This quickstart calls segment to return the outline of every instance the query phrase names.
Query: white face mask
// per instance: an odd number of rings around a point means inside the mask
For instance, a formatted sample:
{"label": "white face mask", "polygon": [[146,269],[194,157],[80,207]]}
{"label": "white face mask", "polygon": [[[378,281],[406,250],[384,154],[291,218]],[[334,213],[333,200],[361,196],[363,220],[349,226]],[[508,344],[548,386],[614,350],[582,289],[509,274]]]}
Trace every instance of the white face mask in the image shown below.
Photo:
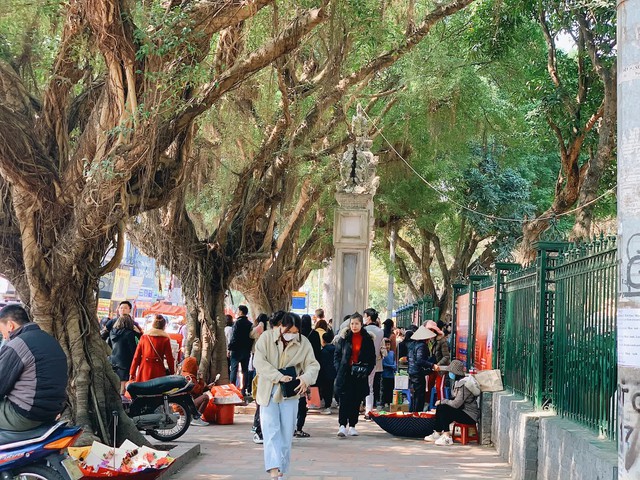
{"label": "white face mask", "polygon": [[294,333],[286,333],[282,334],[283,339],[288,342],[291,341],[296,338],[298,334]]}

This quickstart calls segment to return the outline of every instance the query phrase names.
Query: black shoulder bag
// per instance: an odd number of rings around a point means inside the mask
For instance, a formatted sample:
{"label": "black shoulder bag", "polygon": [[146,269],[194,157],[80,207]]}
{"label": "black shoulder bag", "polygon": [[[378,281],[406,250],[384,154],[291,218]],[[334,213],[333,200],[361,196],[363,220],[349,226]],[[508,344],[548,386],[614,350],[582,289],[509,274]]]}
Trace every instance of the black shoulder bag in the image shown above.
{"label": "black shoulder bag", "polygon": [[288,382],[280,382],[282,393],[285,398],[289,398],[297,396],[298,394],[295,390],[300,384],[300,380],[297,378],[296,371],[294,366],[290,366],[279,370],[282,374],[286,376],[291,376],[292,380]]}

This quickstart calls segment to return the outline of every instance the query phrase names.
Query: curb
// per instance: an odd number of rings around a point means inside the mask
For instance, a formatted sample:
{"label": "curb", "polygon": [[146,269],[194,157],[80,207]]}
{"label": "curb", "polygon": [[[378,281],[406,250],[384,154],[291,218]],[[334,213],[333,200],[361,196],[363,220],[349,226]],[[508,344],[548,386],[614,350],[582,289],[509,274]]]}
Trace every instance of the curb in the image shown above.
{"label": "curb", "polygon": [[199,443],[182,443],[171,449],[169,455],[174,458],[174,460],[169,467],[163,470],[161,474],[156,478],[161,479],[167,479],[187,465],[190,461],[198,457],[200,454],[201,447]]}

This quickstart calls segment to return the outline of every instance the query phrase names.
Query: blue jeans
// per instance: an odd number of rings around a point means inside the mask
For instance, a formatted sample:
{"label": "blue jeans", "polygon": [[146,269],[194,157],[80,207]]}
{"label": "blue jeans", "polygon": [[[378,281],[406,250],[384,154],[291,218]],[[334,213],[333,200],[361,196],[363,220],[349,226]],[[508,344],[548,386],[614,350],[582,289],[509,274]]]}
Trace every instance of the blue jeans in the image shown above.
{"label": "blue jeans", "polygon": [[298,398],[286,399],[279,403],[273,402],[273,396],[276,391],[281,388],[279,383],[273,386],[269,405],[260,405],[260,420],[263,438],[264,458],[265,470],[268,471],[274,468],[278,468],[282,473],[287,473],[289,466],[293,435],[296,425],[296,421],[298,409]]}

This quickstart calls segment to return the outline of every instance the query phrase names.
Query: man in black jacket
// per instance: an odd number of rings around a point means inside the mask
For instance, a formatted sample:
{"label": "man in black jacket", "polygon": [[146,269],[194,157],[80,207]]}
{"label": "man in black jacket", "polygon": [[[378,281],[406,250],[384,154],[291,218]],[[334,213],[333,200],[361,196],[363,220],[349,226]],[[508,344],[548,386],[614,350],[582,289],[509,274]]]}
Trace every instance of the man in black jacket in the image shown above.
{"label": "man in black jacket", "polygon": [[241,389],[243,395],[247,397],[247,389],[251,386],[246,383],[249,361],[253,344],[253,339],[251,339],[250,334],[253,326],[251,321],[247,318],[248,308],[244,305],[239,305],[238,310],[238,316],[233,326],[231,338],[228,347],[230,354],[230,383],[236,384],[238,373],[238,367],[241,366],[243,375],[243,379]]}
{"label": "man in black jacket", "polygon": [[0,413],[0,430],[23,431],[33,429],[43,424],[53,422],[64,407],[66,399],[66,389],[68,378],[66,356],[57,340],[45,332],[35,323],[31,322],[24,308],[18,305],[9,305],[0,310],[0,332],[7,342],[0,351]]}

